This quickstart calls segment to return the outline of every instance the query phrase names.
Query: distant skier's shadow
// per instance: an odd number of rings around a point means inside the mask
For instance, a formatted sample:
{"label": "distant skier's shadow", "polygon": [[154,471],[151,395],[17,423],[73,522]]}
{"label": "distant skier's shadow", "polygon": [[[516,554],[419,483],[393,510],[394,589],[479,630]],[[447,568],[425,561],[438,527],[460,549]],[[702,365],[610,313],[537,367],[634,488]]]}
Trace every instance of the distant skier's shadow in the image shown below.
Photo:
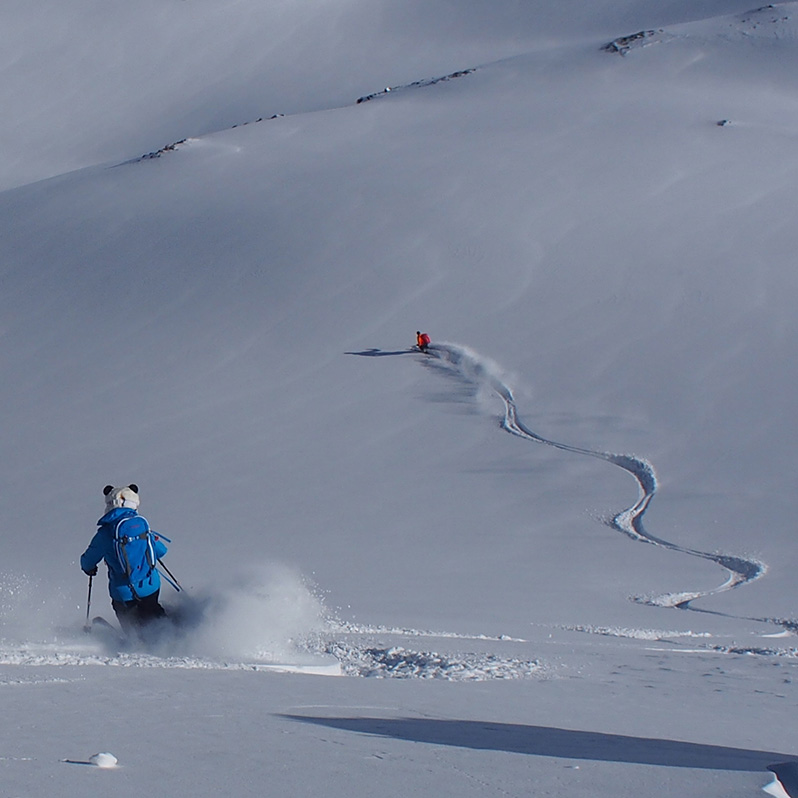
{"label": "distant skier's shadow", "polygon": [[793,766],[795,760],[788,754],[671,740],[626,736],[616,734],[529,725],[446,719],[414,718],[323,717],[296,715],[282,715],[290,719],[347,731],[409,741],[479,750],[490,750],[567,759],[632,763],[667,767],[756,772],[777,767],[786,769],[786,765],[772,765],[787,760]]}
{"label": "distant skier's shadow", "polygon": [[345,354],[350,355],[373,357],[395,356],[416,353],[419,351],[414,349],[409,349],[393,351],[386,351],[375,348],[356,352],[345,352]]}

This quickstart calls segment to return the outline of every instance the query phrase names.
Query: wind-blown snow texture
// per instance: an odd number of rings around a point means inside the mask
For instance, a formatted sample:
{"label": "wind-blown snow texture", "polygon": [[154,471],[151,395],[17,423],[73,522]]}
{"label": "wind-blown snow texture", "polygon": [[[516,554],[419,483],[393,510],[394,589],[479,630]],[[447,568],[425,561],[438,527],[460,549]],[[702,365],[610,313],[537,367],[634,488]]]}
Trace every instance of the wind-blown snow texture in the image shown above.
{"label": "wind-blown snow texture", "polygon": [[[102,786],[115,794],[259,795],[449,795],[796,795],[794,672],[798,663],[795,530],[796,248],[798,2],[753,8],[737,0],[559,2],[209,2],[48,3],[8,2],[0,32],[0,359],[4,436],[0,613],[0,781],[4,795],[84,795]],[[186,589],[162,593],[172,618],[135,646],[97,625],[86,635],[87,585],[77,563],[102,511],[101,488],[107,484],[139,484],[146,518],[173,541],[166,562]],[[114,620],[101,579],[95,579],[90,614]],[[433,335],[429,354],[410,349],[419,328]]]}

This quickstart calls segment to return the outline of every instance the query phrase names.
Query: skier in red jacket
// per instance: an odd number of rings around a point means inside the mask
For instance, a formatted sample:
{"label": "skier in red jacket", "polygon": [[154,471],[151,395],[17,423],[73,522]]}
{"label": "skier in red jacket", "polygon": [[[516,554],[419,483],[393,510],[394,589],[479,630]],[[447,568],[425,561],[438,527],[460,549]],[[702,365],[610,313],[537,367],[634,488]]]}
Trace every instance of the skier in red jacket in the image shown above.
{"label": "skier in red jacket", "polygon": [[431,342],[430,336],[426,333],[422,333],[419,331],[417,331],[417,345],[418,349],[422,352],[426,352],[428,347]]}

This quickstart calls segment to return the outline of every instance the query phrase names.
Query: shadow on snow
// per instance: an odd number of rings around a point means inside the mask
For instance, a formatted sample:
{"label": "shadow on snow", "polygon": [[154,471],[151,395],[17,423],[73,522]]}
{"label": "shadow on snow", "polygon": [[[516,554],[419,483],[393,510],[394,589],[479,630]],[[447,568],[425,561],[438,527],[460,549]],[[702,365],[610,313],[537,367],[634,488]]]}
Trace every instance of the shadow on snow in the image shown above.
{"label": "shadow on snow", "polygon": [[[789,770],[796,767],[789,754],[735,748],[672,740],[644,738],[597,732],[528,725],[461,720],[397,718],[326,717],[283,715],[282,717],[342,730],[402,740],[455,747],[571,759],[639,764],[670,767],[755,772],[778,768]],[[773,766],[774,762],[786,763]]]}
{"label": "shadow on snow", "polygon": [[356,352],[346,352],[343,354],[370,357],[379,357],[403,355],[415,353],[419,353],[417,349],[409,349],[390,351],[381,350],[377,348],[374,348]]}

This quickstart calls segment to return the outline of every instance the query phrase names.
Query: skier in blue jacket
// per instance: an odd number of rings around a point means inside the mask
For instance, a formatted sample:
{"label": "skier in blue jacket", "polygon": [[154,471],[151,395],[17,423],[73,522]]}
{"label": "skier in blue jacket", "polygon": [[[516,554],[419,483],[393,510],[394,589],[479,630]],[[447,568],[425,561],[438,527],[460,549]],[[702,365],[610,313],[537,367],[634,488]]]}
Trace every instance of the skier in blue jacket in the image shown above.
{"label": "skier in blue jacket", "polygon": [[[80,560],[81,569],[89,576],[97,575],[97,565],[104,559],[108,569],[109,589],[112,605],[121,626],[126,633],[134,632],[138,628],[166,614],[158,600],[161,581],[157,568],[152,568],[133,584],[127,574],[124,564],[120,561],[115,542],[116,526],[124,519],[137,519],[124,525],[125,534],[136,534],[148,530],[146,522],[137,512],[140,501],[137,485],[133,484],[119,489],[109,485],[104,488],[106,512],[98,521],[98,530]],[[152,533],[154,555],[158,560],[166,554],[167,548],[161,539]]]}

